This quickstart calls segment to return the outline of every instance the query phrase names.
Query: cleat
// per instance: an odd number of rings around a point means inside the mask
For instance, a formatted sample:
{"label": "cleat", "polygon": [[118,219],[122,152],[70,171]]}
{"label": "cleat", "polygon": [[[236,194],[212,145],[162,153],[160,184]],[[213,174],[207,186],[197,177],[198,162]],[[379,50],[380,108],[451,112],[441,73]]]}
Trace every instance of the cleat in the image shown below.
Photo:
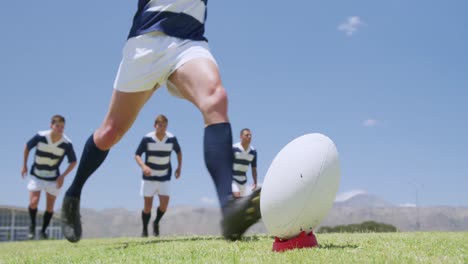
{"label": "cleat", "polygon": [[160,233],[159,232],[159,224],[155,222],[153,222],[153,235],[157,237],[158,237]]}
{"label": "cleat", "polygon": [[39,234],[39,238],[42,240],[47,240],[48,238],[48,237],[47,233],[41,231]]}
{"label": "cleat", "polygon": [[147,230],[143,230],[141,236],[142,237],[148,237],[148,231]]}
{"label": "cleat", "polygon": [[63,235],[65,236],[67,240],[73,243],[77,242],[81,239],[82,231],[80,215],[80,199],[72,197],[65,196],[63,201],[61,215],[61,226]]}
{"label": "cleat", "polygon": [[29,240],[33,240],[35,237],[35,227],[31,225],[29,227],[28,238]]}
{"label": "cleat", "polygon": [[248,228],[254,224],[261,218],[260,207],[260,195],[261,189],[257,189],[248,196],[239,198],[233,199],[228,202],[223,209],[223,213],[222,228],[224,239],[233,241],[239,240],[243,234]]}

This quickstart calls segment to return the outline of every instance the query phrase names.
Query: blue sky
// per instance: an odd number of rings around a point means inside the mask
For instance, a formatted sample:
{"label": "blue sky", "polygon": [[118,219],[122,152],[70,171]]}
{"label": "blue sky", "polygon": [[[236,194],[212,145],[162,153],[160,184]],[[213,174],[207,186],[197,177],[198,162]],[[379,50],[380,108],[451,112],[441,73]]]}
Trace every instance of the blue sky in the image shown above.
{"label": "blue sky", "polygon": [[[230,98],[229,110],[235,142],[242,127],[250,127],[253,133],[253,144],[259,152],[258,167],[260,182],[277,152],[292,139],[307,133],[322,133],[334,140],[340,154],[342,172],[339,193],[363,189],[396,204],[414,203],[417,192],[420,205],[468,206],[468,121],[468,31],[467,2],[462,0],[400,1],[301,1],[282,5],[260,0],[249,2],[248,6],[235,1],[209,1],[207,33],[211,49],[220,66],[223,82]],[[3,1],[0,10],[0,29],[3,33],[0,45],[0,72],[2,83],[0,102],[2,133],[0,205],[28,206],[27,181],[20,178],[24,143],[39,130],[48,130],[50,116],[59,112],[67,118],[66,133],[73,142],[78,156],[87,137],[98,127],[107,109],[117,68],[137,1],[88,1],[72,2],[56,1]],[[181,180],[173,181],[171,205],[215,205],[214,187],[203,163],[202,152],[203,123],[200,113],[189,103],[170,96],[165,88],[157,91],[124,139],[112,149],[105,163],[88,182],[83,192],[82,206],[92,208],[124,207],[130,209],[140,209],[143,202],[139,194],[141,172],[134,160],[134,152],[142,136],[151,130],[154,117],[160,113],[166,114],[170,121],[168,130],[177,135],[183,151],[184,159]],[[74,171],[66,178],[65,187],[70,185]],[[62,194],[57,201],[56,208],[61,206]],[[39,205],[44,208],[44,196]]]}

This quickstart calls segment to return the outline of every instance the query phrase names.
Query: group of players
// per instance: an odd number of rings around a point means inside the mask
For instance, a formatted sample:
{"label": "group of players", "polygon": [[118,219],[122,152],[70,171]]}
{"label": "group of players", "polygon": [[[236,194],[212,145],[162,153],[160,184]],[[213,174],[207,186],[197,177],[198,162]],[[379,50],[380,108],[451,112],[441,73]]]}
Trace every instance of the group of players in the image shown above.
{"label": "group of players", "polygon": [[[228,95],[222,83],[218,65],[210,51],[205,33],[208,0],[138,0],[137,9],[122,54],[122,59],[114,83],[110,105],[101,125],[93,132],[85,143],[75,176],[64,196],[61,211],[61,228],[66,239],[71,242],[78,242],[82,235],[82,227],[80,211],[81,192],[86,182],[103,163],[112,147],[118,143],[135,121],[140,111],[152,95],[162,86],[166,86],[171,94],[191,102],[203,116],[204,126],[203,148],[205,165],[211,177],[216,190],[222,214],[221,226],[224,238],[228,240],[238,240],[246,230],[260,219],[260,188],[243,197],[233,198],[233,192],[238,193],[243,191],[243,187],[237,188],[232,186],[233,177],[236,186],[244,181],[242,175],[237,172],[245,168],[245,162],[240,158],[241,162],[234,165],[232,131],[228,115]],[[53,121],[51,131],[40,133],[26,145],[23,175],[27,174],[26,155],[32,147],[37,146],[36,160],[31,170],[34,181],[30,184],[31,198],[30,212],[33,219],[35,217],[40,188],[59,189],[66,174],[72,170],[76,160],[70,141],[62,136],[65,119],[58,117],[59,121]],[[166,162],[171,143],[158,144],[163,140],[169,140],[170,135],[160,132],[163,126],[156,125],[156,134],[145,137],[136,154],[136,158],[143,171],[142,193],[149,197],[156,194],[155,189],[161,192],[162,196],[168,196],[161,184],[147,179],[165,178],[164,174],[170,170]],[[149,222],[150,205],[152,200],[147,198],[142,215],[144,224]],[[65,154],[68,158],[71,164],[63,174],[59,174],[58,167]],[[163,198],[155,220],[162,218],[168,198]],[[52,217],[52,206],[47,208],[47,220]],[[176,147],[174,138],[171,150],[180,151],[180,147]],[[141,161],[141,154],[146,151],[146,162]],[[240,154],[234,156],[252,159],[249,155]],[[180,162],[175,176],[180,176]],[[57,196],[51,195],[49,206]],[[165,158],[159,158],[160,153],[165,153]],[[156,221],[155,234],[159,231]],[[179,163],[182,155],[178,155]],[[44,228],[41,233],[45,237]]]}
{"label": "group of players", "polygon": [[[40,239],[47,239],[48,235],[46,231],[54,212],[54,206],[56,198],[59,194],[65,178],[76,165],[76,157],[71,140],[64,134],[65,118],[60,115],[54,115],[51,119],[50,130],[40,131],[27,142],[24,151],[24,160],[21,174],[23,178],[29,173],[27,164],[30,151],[35,148],[34,162],[29,171],[30,176],[27,187],[29,191],[30,199],[28,208],[31,222],[29,228],[28,239],[35,239],[36,233],[36,217],[41,191],[46,193],[46,209],[43,216],[42,228],[39,233]],[[141,237],[148,237],[148,227],[153,206],[153,198],[157,195],[159,199],[159,205],[156,211],[156,216],[153,222],[153,236],[159,236],[159,222],[167,210],[170,196],[170,181],[172,177],[171,154],[174,150],[177,156],[177,166],[174,173],[176,180],[181,176],[182,160],[182,151],[176,136],[167,131],[168,119],[165,115],[158,115],[154,122],[154,130],[146,134],[141,140],[135,153],[135,159],[142,172],[142,177],[140,193],[144,200],[144,205],[141,213],[142,225]],[[233,178],[232,183],[233,197],[240,197],[245,196],[257,188],[257,151],[251,144],[252,134],[249,128],[245,128],[240,131],[240,141],[232,146],[233,161]],[[60,173],[60,165],[66,156],[69,164],[64,173]],[[251,166],[253,182],[251,186],[247,186],[247,172]]]}

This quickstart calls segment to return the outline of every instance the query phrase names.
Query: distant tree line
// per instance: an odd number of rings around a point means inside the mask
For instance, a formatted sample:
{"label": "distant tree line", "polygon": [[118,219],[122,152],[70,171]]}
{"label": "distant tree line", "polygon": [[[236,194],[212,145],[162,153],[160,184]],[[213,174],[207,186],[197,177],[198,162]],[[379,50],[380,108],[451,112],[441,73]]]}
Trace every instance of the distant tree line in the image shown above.
{"label": "distant tree line", "polygon": [[366,221],[359,224],[339,225],[333,227],[327,226],[323,226],[318,229],[316,233],[360,233],[381,232],[397,232],[397,228],[394,226],[389,224],[381,223],[373,221]]}

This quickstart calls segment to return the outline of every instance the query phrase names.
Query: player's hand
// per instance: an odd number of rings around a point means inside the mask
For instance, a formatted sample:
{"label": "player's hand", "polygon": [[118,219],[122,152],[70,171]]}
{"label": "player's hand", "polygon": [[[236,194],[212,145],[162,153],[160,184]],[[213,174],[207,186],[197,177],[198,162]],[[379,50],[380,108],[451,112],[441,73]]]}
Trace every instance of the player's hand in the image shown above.
{"label": "player's hand", "polygon": [[24,166],[22,169],[21,174],[23,179],[25,176],[26,176],[28,171],[27,166]]}
{"label": "player's hand", "polygon": [[142,170],[144,175],[147,176],[151,176],[151,169],[147,166],[145,164]]}
{"label": "player's hand", "polygon": [[175,172],[175,176],[177,180],[180,176],[181,174],[181,169],[182,168],[178,167]]}
{"label": "player's hand", "polygon": [[65,177],[62,175],[58,177],[56,183],[57,188],[59,189],[63,186],[64,180]]}
{"label": "player's hand", "polygon": [[258,184],[254,183],[252,185],[252,191],[255,191],[257,187],[257,185]]}

